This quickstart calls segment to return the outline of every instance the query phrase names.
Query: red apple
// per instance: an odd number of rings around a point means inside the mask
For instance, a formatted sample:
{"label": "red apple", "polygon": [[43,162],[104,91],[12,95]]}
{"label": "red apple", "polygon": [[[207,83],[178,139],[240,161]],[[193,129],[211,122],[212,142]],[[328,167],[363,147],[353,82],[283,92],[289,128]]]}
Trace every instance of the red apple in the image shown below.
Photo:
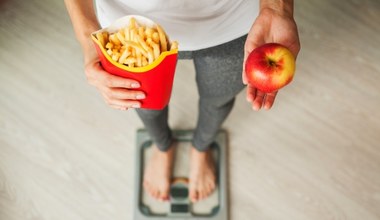
{"label": "red apple", "polygon": [[276,91],[290,83],[293,78],[295,70],[295,59],[292,53],[284,46],[280,44],[274,43],[268,43],[254,49],[249,55],[246,61],[245,67],[246,77],[249,84],[254,87],[263,92],[270,93]]}

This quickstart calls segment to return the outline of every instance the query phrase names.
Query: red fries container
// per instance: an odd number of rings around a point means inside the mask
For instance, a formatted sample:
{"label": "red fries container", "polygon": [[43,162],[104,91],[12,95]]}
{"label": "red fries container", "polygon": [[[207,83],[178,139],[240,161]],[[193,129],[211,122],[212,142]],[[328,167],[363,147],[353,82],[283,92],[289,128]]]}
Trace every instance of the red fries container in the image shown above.
{"label": "red fries container", "polygon": [[136,80],[140,83],[141,87],[136,89],[144,92],[146,96],[144,100],[139,100],[141,103],[141,108],[147,109],[158,110],[163,109],[169,102],[171,94],[177,59],[178,50],[174,50],[162,52],[158,58],[152,63],[143,67],[129,67],[113,60],[111,57],[101,45],[95,36],[97,32],[102,32],[106,31],[109,33],[115,33],[120,29],[128,26],[130,18],[134,17],[139,25],[143,25],[149,27],[154,27],[156,23],[144,17],[135,15],[131,15],[120,18],[113,23],[113,24],[106,28],[97,31],[91,34],[102,66],[108,73],[122,77]]}

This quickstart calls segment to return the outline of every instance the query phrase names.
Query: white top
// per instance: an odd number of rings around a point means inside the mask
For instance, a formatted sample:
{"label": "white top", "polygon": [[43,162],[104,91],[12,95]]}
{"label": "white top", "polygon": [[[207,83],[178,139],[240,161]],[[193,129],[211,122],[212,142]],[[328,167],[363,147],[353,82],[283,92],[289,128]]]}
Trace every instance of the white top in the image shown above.
{"label": "white top", "polygon": [[254,21],[258,14],[259,8],[259,0],[97,0],[96,5],[97,13],[100,24],[104,27],[108,26],[114,21],[123,16],[132,14],[144,16],[160,24],[165,29],[170,39],[179,41],[179,50],[184,51],[189,51],[202,49],[222,44],[247,34]]}

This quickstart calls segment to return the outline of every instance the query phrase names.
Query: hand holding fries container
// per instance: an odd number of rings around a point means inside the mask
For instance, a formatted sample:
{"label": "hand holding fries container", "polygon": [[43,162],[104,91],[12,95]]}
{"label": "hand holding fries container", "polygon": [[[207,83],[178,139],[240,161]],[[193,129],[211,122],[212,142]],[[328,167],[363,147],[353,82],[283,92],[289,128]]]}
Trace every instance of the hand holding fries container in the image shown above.
{"label": "hand holding fries container", "polygon": [[140,25],[148,27],[155,27],[156,24],[151,19],[136,15],[128,15],[117,20],[108,27],[104,28],[92,33],[91,35],[102,66],[108,73],[122,77],[136,80],[140,83],[141,87],[136,89],[142,91],[146,94],[146,98],[142,100],[138,100],[141,102],[141,108],[147,109],[158,110],[163,109],[169,102],[171,94],[177,59],[178,49],[162,52],[159,57],[150,64],[143,67],[130,67],[114,61],[101,44],[96,37],[96,33],[107,31],[108,33],[112,33],[116,32],[120,29],[126,27],[133,16]]}

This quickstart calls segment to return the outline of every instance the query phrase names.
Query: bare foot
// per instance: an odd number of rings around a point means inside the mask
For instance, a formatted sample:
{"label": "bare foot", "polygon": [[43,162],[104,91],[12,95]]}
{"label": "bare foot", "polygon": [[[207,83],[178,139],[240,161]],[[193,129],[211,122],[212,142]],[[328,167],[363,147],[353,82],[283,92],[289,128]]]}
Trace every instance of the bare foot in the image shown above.
{"label": "bare foot", "polygon": [[189,188],[189,195],[192,202],[196,202],[203,199],[208,197],[214,190],[216,186],[216,180],[215,167],[214,160],[212,154],[212,150],[210,149],[205,152],[200,152],[193,147],[192,146],[191,152],[190,165]]}
{"label": "bare foot", "polygon": [[169,200],[170,183],[172,175],[173,161],[174,163],[175,146],[172,145],[168,151],[164,152],[160,151],[156,146],[152,146],[154,151],[146,168],[145,168],[143,185],[146,191],[154,198],[160,200],[165,201]]}

